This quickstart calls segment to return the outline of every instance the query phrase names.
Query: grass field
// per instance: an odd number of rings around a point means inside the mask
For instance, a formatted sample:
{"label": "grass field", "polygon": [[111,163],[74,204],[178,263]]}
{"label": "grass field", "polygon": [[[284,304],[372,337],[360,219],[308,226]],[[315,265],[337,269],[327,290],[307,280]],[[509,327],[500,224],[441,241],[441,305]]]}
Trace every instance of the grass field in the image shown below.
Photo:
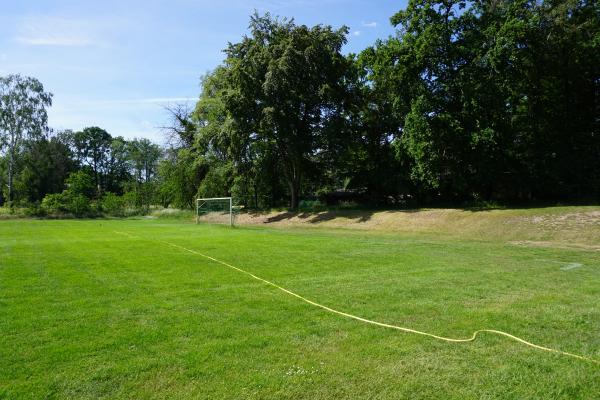
{"label": "grass field", "polygon": [[533,342],[600,360],[600,252],[592,247],[597,224],[581,226],[582,247],[529,245],[527,234],[512,243],[492,237],[415,230],[400,232],[337,229],[197,226],[186,221],[149,219],[75,221],[0,220],[0,398],[65,398],[358,399],[530,399],[592,399],[600,394],[600,365],[526,347],[509,339],[484,333],[472,343],[454,344],[366,324],[326,312],[234,270],[169,244],[181,246],[216,258],[265,278],[319,303],[366,318],[457,338],[469,337],[476,329],[489,328],[506,331]]}

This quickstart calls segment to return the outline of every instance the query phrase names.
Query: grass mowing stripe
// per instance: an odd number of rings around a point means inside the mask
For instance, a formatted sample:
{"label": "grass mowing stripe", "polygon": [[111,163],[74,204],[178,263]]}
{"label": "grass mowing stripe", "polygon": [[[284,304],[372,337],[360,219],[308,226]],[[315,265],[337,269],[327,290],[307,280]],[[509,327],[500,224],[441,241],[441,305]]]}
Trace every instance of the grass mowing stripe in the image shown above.
{"label": "grass mowing stripe", "polygon": [[[309,304],[335,314],[341,315],[361,322],[383,327],[399,330],[399,331],[421,335],[452,343],[462,343],[474,341],[480,333],[491,333],[507,337],[524,345],[537,349],[562,355],[594,363],[600,366],[600,361],[584,356],[535,344],[506,332],[493,329],[482,329],[475,331],[471,337],[463,339],[450,338],[436,335],[431,333],[420,331],[405,327],[380,322],[364,318],[331,308],[306,298],[285,288],[242,269],[215,258],[193,250],[166,241],[154,240],[156,242],[164,244],[205,258],[230,268],[247,275],[254,279],[276,288]],[[126,236],[133,239],[140,239],[144,240],[144,238],[125,232],[119,231],[114,231],[115,233]]]}

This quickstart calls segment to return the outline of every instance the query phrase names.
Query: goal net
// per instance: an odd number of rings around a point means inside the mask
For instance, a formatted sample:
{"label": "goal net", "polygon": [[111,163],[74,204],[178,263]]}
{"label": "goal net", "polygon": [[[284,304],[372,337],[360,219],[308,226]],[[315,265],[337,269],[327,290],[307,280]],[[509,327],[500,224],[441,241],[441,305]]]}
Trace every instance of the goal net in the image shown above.
{"label": "goal net", "polygon": [[233,226],[234,224],[234,209],[232,199],[231,197],[224,197],[220,198],[198,198],[196,201],[196,223],[205,222],[203,223],[226,224]]}

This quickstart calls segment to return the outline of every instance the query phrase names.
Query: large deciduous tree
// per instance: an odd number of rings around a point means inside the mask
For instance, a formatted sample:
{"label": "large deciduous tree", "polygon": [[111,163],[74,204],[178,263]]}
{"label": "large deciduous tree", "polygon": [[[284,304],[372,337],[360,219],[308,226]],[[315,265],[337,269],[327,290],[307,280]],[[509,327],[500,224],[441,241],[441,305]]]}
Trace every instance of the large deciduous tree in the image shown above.
{"label": "large deciduous tree", "polygon": [[340,53],[348,32],[346,27],[335,30],[328,26],[314,26],[296,25],[293,20],[275,19],[268,14],[261,16],[254,14],[250,22],[250,35],[243,38],[241,42],[232,44],[225,50],[226,90],[224,101],[227,111],[233,120],[232,132],[244,138],[241,142],[249,141],[267,143],[275,147],[281,167],[281,171],[287,182],[290,196],[290,206],[294,209],[298,207],[302,180],[326,144],[325,134],[328,123],[339,111],[345,88],[344,78],[348,60]]}
{"label": "large deciduous tree", "polygon": [[377,99],[377,107],[387,107],[398,128],[394,142],[398,158],[409,171],[414,185],[414,194],[425,193],[433,198],[454,201],[476,198],[511,200],[575,198],[597,194],[600,190],[600,137],[598,133],[599,41],[600,23],[595,2],[568,0],[542,1],[526,0],[504,1],[412,0],[405,9],[394,15],[391,20],[398,29],[396,36],[364,52],[361,58],[365,60],[371,88],[387,87],[387,93]]}
{"label": "large deciduous tree", "polygon": [[34,78],[17,75],[10,75],[6,77],[0,77],[0,146],[6,146],[8,155],[8,204],[12,206],[14,168],[16,155],[22,144],[23,139],[31,139],[43,136],[47,129],[47,115],[46,108],[52,105],[52,94],[45,91],[41,82]]}

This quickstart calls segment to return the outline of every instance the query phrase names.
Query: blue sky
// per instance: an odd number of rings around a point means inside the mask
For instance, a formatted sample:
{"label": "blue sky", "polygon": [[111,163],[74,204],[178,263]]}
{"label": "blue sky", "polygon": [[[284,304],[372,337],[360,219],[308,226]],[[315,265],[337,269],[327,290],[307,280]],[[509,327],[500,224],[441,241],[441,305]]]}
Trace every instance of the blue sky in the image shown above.
{"label": "blue sky", "polygon": [[385,38],[394,33],[388,18],[405,5],[407,1],[373,0],[269,0],[254,1],[234,0],[209,1],[205,0],[137,1],[119,0],[90,1],[58,0],[0,0],[0,75],[16,73],[37,77],[54,96],[53,105],[49,111],[49,125],[55,129],[81,129],[87,126],[101,126],[114,136],[146,137],[158,142],[163,142],[159,127],[169,122],[163,106],[175,102],[194,103],[200,92],[199,77],[217,66],[223,59],[222,51],[229,42],[237,42],[247,30],[249,16],[255,9],[262,13],[268,11],[275,15],[294,17],[297,23],[311,25],[322,23],[338,27],[345,24],[351,28],[345,52],[357,52],[371,44],[378,38]]}

